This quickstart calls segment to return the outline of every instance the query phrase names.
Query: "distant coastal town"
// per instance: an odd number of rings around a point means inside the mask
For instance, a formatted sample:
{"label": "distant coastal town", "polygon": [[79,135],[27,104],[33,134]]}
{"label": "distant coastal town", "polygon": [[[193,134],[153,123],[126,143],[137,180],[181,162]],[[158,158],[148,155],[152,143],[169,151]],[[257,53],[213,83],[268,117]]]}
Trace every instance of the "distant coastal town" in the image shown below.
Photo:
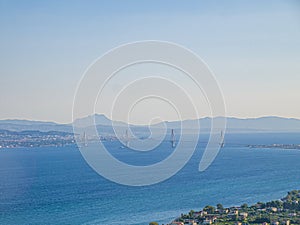
{"label": "distant coastal town", "polygon": [[247,147],[252,148],[266,148],[266,149],[270,148],[285,149],[300,149],[300,144],[273,144],[269,145],[247,145]]}
{"label": "distant coastal town", "polygon": [[[73,135],[75,134],[71,132],[55,131],[42,131],[36,130],[14,131],[0,129],[0,149],[3,148],[7,149],[12,148],[20,148],[43,147],[59,147],[72,145],[76,145],[75,136],[80,134]],[[289,150],[296,149],[300,149],[300,144],[266,144],[262,145],[256,144],[250,145],[245,145],[245,147],[258,149],[262,148],[267,149],[285,149]],[[89,142],[101,140],[104,141],[114,141],[119,139],[116,136],[109,133],[105,134],[102,134],[98,137],[86,137]],[[231,144],[227,143],[227,146]],[[83,136],[83,134],[80,135]]]}
{"label": "distant coastal town", "polygon": [[[234,207],[225,207],[221,204],[219,204],[215,207],[210,205],[206,206],[200,211],[195,211],[191,210],[188,214],[183,214],[179,217],[170,223],[165,225],[212,225],[210,224],[219,225],[293,225],[300,224],[300,190],[295,190],[288,192],[287,196],[279,200],[276,200],[264,203],[263,202],[259,202],[251,206],[244,204],[240,206]],[[150,222],[149,225],[160,225],[156,222]]]}
{"label": "distant coastal town", "polygon": [[[74,145],[76,144],[75,138],[74,134],[69,132],[51,131],[44,132],[31,130],[25,131],[18,131],[0,130],[0,149],[23,148],[46,147],[58,147]],[[90,139],[92,137],[88,137],[88,141],[97,141],[95,140],[110,141],[117,140],[117,136],[107,135],[102,135],[96,138]],[[82,136],[78,138],[83,138]]]}
{"label": "distant coastal town", "polygon": [[20,148],[24,147],[28,148],[33,147],[38,147],[57,146],[55,147],[70,145],[75,144],[74,136],[73,133],[54,131],[43,132],[39,131],[16,131],[0,130],[0,148]]}

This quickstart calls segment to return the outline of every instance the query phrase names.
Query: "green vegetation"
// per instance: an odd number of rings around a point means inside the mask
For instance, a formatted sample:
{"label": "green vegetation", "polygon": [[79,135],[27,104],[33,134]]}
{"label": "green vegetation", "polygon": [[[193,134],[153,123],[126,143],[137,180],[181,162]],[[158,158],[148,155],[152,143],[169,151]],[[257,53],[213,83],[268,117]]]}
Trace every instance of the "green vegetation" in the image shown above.
{"label": "green vegetation", "polygon": [[156,222],[150,222],[149,225],[160,225]]}
{"label": "green vegetation", "polygon": [[288,192],[288,195],[280,200],[277,200],[264,203],[260,202],[248,207],[247,203],[237,207],[224,208],[222,204],[217,204],[217,207],[211,206],[205,206],[202,210],[197,212],[192,210],[187,214],[183,214],[178,218],[169,224],[185,224],[200,225],[204,224],[227,225],[256,225],[260,224],[269,225],[293,225],[300,224],[300,190],[295,190]]}

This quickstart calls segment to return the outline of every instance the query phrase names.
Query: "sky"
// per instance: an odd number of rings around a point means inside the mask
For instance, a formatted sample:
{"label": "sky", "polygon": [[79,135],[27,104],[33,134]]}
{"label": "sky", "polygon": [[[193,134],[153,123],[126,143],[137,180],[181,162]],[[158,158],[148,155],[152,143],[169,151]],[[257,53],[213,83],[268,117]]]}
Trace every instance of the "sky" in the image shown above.
{"label": "sky", "polygon": [[[201,57],[213,72],[222,90],[226,106],[226,115],[243,118],[269,116],[300,118],[300,2],[287,0],[261,1],[181,1],[177,0],[169,1],[113,1],[26,1],[0,0],[0,106],[0,119],[14,118],[68,123],[72,121],[72,105],[77,86],[85,71],[93,61],[111,49],[129,42],[148,40],[160,40],[176,43],[186,47]],[[165,120],[175,120],[177,116],[159,103],[144,102],[132,117],[135,123],[144,123],[156,113],[144,114],[153,109]],[[201,96],[192,94],[200,112],[198,116],[209,116],[209,111]],[[110,118],[110,101],[97,103],[96,112],[105,114]],[[108,88],[106,99],[114,94],[116,82]],[[118,120],[125,120],[122,116],[115,115]],[[191,90],[187,81],[185,89]]]}

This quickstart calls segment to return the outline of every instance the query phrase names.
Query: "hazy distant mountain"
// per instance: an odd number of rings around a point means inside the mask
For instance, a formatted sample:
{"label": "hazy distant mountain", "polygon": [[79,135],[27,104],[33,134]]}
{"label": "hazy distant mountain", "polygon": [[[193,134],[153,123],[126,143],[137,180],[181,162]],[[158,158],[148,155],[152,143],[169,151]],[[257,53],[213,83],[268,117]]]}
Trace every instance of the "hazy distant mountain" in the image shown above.
{"label": "hazy distant mountain", "polygon": [[[74,125],[77,127],[84,127],[89,126],[92,124],[94,124],[98,126],[112,126],[112,121],[105,116],[106,115],[100,114],[94,114],[96,115],[91,115],[83,118],[77,119],[74,121]],[[114,121],[114,125],[119,126],[127,126],[127,124],[122,122],[116,121]]]}
{"label": "hazy distant mountain", "polygon": [[[267,117],[243,119],[235,118],[231,117],[227,119],[227,132],[300,132],[300,119],[293,119],[277,117]],[[73,131],[72,124],[59,124],[52,122],[33,121],[25,120],[0,120],[0,129],[15,131],[33,130],[46,131],[54,131],[71,132]],[[87,127],[94,123],[92,122],[95,118],[95,124],[99,132],[107,134],[113,133],[112,125],[112,121],[103,115],[95,114],[95,115],[82,118],[74,121],[75,126],[79,127],[83,130],[90,129]],[[211,124],[212,119],[207,117],[199,120],[200,126],[202,131],[209,131]],[[166,122],[167,127],[170,129],[179,129],[181,124],[178,120],[173,122]],[[149,132],[149,129],[145,126],[131,126],[131,127],[139,132]],[[182,122],[183,123],[192,128],[196,121],[197,120],[187,120]],[[123,122],[114,122],[114,126],[121,127],[126,130],[127,124]],[[152,127],[162,127],[158,124]],[[214,118],[217,120],[221,118]]]}
{"label": "hazy distant mountain", "polygon": [[4,130],[17,131],[22,131],[29,130],[27,131],[37,130],[45,132],[50,131],[51,131],[72,132],[73,130],[72,126],[69,124],[59,124],[52,122],[35,121],[25,120],[0,120],[0,129]]}
{"label": "hazy distant mountain", "polygon": [[54,125],[57,123],[52,122],[48,122],[36,121],[26,120],[12,119],[9,119],[5,120],[0,120],[0,123],[3,124],[10,124],[25,125],[25,126],[28,125],[46,125],[46,124],[50,125]]}
{"label": "hazy distant mountain", "polygon": [[[226,126],[227,132],[300,132],[300,120],[298,119],[286,118],[270,116],[270,117],[251,118],[243,119],[231,117],[227,118],[227,124]],[[201,129],[205,130],[209,130],[211,126],[212,118],[207,117],[199,120],[200,125]],[[167,126],[176,129],[180,128],[180,122],[177,121],[173,122],[169,122]],[[187,120],[182,123],[192,124],[191,125],[195,123],[195,120]],[[213,120],[218,120],[222,118],[216,118]]]}
{"label": "hazy distant mountain", "polygon": [[44,132],[36,130],[32,130],[18,131],[14,131],[4,130],[0,129],[0,135],[7,135],[22,136],[26,135],[35,136],[45,136],[50,135],[55,136],[55,135],[59,136],[63,136],[72,135],[73,133],[68,132],[54,131],[50,131]]}
{"label": "hazy distant mountain", "polygon": [[296,119],[288,118],[284,118],[271,116],[269,117],[265,117],[248,119],[228,118],[227,121],[227,126],[229,130],[241,129],[250,130],[272,131],[300,131],[300,120]]}

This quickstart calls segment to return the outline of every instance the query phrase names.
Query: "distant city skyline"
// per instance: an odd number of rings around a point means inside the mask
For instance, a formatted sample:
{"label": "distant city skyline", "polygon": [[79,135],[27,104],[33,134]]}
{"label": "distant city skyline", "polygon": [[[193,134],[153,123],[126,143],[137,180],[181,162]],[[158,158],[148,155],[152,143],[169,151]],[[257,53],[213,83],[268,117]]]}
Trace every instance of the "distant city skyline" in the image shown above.
{"label": "distant city skyline", "polygon": [[[232,1],[190,1],[188,5],[180,1],[87,1],[57,2],[21,1],[10,1],[0,0],[0,24],[1,28],[0,45],[0,74],[1,78],[0,119],[22,119],[68,123],[72,122],[72,107],[74,95],[79,81],[87,67],[97,58],[113,48],[125,43],[143,40],[160,40],[174,42],[189,48],[203,59],[215,74],[225,98],[227,116],[241,118],[255,118],[265,116],[275,116],[300,119],[300,93],[299,89],[300,79],[300,3],[296,1]],[[97,103],[96,112],[111,118],[108,112],[110,95],[116,89],[112,88],[106,91],[106,102]],[[147,121],[147,116],[153,116],[155,112],[146,116],[141,109],[134,113],[134,122],[138,124]],[[210,116],[207,107],[203,103],[203,97],[199,96],[197,106],[200,112],[199,117]],[[161,113],[164,120],[176,120],[174,114],[159,105],[157,113]],[[118,87],[126,81],[127,75],[124,80],[117,81],[110,85]],[[193,89],[188,82],[182,80],[186,87]],[[192,97],[198,100],[197,92]],[[121,116],[115,119],[124,120]],[[156,74],[155,68],[152,72]]]}

